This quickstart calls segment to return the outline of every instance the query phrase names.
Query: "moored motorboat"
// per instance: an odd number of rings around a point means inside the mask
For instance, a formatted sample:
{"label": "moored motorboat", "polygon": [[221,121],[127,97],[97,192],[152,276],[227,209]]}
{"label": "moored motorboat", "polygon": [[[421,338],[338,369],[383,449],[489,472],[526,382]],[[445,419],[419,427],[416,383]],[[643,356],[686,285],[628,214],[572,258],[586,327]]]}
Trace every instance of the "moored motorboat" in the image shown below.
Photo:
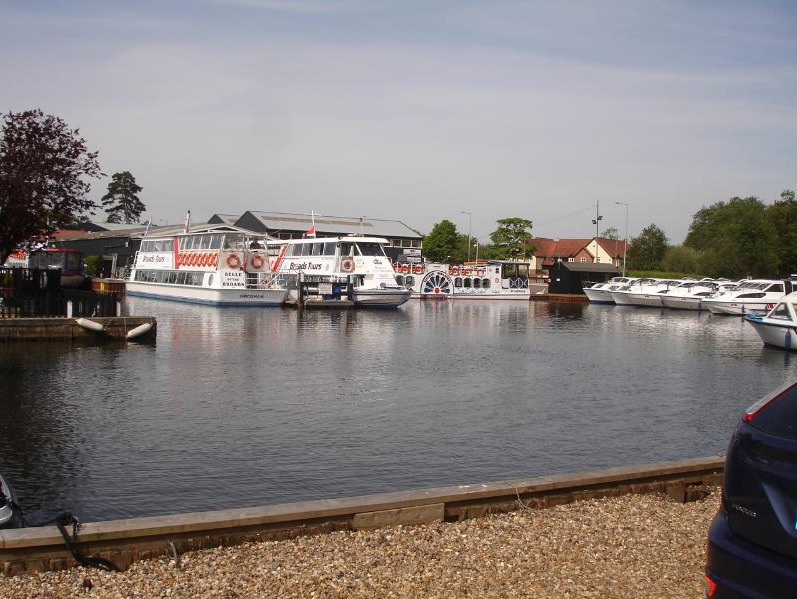
{"label": "moored motorboat", "polygon": [[708,309],[702,304],[706,299],[724,288],[723,283],[717,281],[706,279],[698,281],[685,281],[669,289],[666,294],[662,295],[661,301],[664,307],[672,309],[681,309],[699,311]]}
{"label": "moored motorboat", "polygon": [[776,280],[758,279],[760,280],[746,280],[739,283],[739,287],[736,289],[718,293],[703,300],[703,306],[715,314],[742,316],[753,313],[762,314],[772,309],[775,305],[786,293],[785,282]]}
{"label": "moored motorboat", "polygon": [[[269,240],[269,247],[277,256],[273,268],[275,273],[287,276],[300,276],[302,282],[310,281],[317,298],[323,301],[332,302],[348,296],[356,307],[396,308],[409,300],[411,293],[409,289],[398,282],[391,262],[383,250],[390,243],[385,238],[358,236],[343,236],[338,237],[312,237],[281,241]],[[302,290],[296,289],[297,299]]]}
{"label": "moored motorboat", "polygon": [[286,300],[288,282],[285,276],[273,272],[273,260],[268,251],[266,238],[254,238],[240,231],[207,229],[166,237],[145,237],[136,256],[126,288],[127,295],[223,306],[282,306]]}
{"label": "moored motorboat", "polygon": [[611,292],[618,289],[624,285],[628,285],[637,279],[626,277],[612,277],[609,281],[596,283],[589,287],[585,287],[583,290],[591,303],[606,304],[615,304],[614,299],[612,297]]}
{"label": "moored motorboat", "polygon": [[646,293],[653,290],[661,290],[661,280],[650,278],[640,278],[610,291],[611,297],[617,305],[635,305],[632,296]]}
{"label": "moored motorboat", "polygon": [[792,293],[785,296],[768,312],[764,315],[747,315],[743,318],[751,324],[766,345],[788,350],[797,350],[797,293]]}
{"label": "moored motorboat", "polygon": [[23,524],[21,514],[15,501],[12,491],[1,475],[0,478],[0,529],[15,528],[20,528]]}

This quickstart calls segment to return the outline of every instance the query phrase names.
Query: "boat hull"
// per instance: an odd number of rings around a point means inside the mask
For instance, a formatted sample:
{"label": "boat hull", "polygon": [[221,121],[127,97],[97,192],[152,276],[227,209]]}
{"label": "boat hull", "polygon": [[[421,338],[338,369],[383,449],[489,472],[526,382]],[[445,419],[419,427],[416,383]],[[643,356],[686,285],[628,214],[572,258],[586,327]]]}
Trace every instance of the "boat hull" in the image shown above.
{"label": "boat hull", "polygon": [[787,350],[797,351],[797,326],[795,323],[779,322],[764,318],[747,316],[745,318],[754,328],[765,345]]}
{"label": "boat hull", "polygon": [[127,281],[126,292],[128,296],[184,302],[217,306],[246,306],[269,307],[283,306],[287,298],[287,290],[281,289],[268,290],[239,288],[229,289],[216,289],[171,285],[155,284],[133,281]]}
{"label": "boat hull", "polygon": [[358,307],[383,308],[397,308],[408,301],[411,296],[411,292],[407,289],[354,289],[353,296],[354,305]]}
{"label": "boat hull", "polygon": [[662,302],[663,306],[670,309],[678,309],[698,311],[706,310],[701,299],[696,298],[680,297],[671,296],[669,297],[663,297]]}
{"label": "boat hull", "polygon": [[772,308],[775,304],[757,303],[731,302],[717,302],[707,301],[702,304],[714,314],[718,314],[738,316],[742,316],[750,314],[761,314]]}
{"label": "boat hull", "polygon": [[646,307],[662,307],[662,298],[661,294],[645,294],[629,293],[626,297],[627,302],[632,305]]}
{"label": "boat hull", "polygon": [[606,304],[614,304],[615,302],[609,289],[601,289],[585,288],[584,291],[585,295],[587,296],[591,303]]}

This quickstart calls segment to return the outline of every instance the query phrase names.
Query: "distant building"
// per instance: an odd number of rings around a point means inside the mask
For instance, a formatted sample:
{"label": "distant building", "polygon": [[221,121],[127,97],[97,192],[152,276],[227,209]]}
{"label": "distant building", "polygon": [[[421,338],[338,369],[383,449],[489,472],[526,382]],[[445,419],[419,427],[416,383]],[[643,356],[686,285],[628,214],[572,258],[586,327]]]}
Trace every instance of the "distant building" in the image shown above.
{"label": "distant building", "polygon": [[545,269],[549,272],[549,283],[548,292],[554,294],[583,294],[583,286],[588,283],[603,282],[619,274],[618,268],[610,264],[557,261]]}
{"label": "distant building", "polygon": [[559,261],[580,264],[604,264],[619,267],[623,266],[623,258],[628,249],[624,247],[624,241],[599,237],[588,239],[552,239],[539,237],[530,239],[535,248],[534,266],[538,271],[546,269]]}

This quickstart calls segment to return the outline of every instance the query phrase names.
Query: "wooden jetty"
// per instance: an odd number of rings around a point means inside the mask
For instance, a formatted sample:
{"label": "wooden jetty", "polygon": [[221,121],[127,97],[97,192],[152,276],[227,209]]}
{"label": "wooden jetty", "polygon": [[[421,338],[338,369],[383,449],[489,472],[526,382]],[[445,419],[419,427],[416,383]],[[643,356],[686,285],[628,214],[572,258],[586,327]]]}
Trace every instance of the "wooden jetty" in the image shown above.
{"label": "wooden jetty", "polygon": [[157,323],[155,317],[116,316],[118,317],[93,317],[75,318],[55,317],[33,318],[0,318],[0,342],[45,341],[93,342],[134,340],[139,341],[155,339],[157,328]]}

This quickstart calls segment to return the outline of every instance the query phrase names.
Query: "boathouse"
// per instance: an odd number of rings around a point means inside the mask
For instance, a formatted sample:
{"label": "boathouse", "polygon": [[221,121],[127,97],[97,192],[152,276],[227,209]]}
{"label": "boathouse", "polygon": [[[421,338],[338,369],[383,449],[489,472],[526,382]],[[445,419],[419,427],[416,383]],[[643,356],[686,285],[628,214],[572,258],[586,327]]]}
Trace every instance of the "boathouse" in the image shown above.
{"label": "boathouse", "polygon": [[602,282],[620,274],[618,268],[610,264],[592,263],[570,262],[558,260],[555,264],[545,267],[550,276],[549,287],[549,294],[583,294],[583,289],[586,283]]}

